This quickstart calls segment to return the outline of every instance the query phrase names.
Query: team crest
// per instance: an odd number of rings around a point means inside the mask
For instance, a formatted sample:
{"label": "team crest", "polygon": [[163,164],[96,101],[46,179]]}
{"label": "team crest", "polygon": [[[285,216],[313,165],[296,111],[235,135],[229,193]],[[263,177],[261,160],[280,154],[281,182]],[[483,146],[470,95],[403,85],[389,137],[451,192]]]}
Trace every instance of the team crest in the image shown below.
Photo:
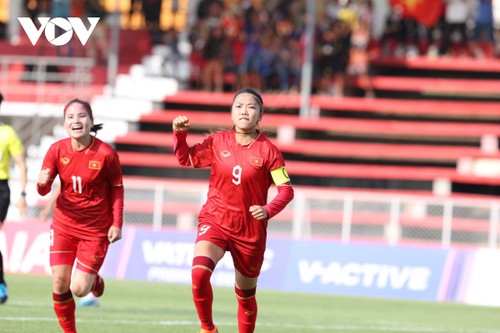
{"label": "team crest", "polygon": [[221,157],[226,158],[230,156],[232,154],[228,151],[224,150],[220,152],[221,156]]}
{"label": "team crest", "polygon": [[70,159],[65,157],[60,159],[61,163],[64,163],[62,164],[67,165],[70,161]]}
{"label": "team crest", "polygon": [[89,161],[88,169],[89,167],[89,169],[100,170],[101,168],[101,162],[97,161]]}
{"label": "team crest", "polygon": [[263,159],[262,157],[258,157],[252,156],[250,159],[250,164],[256,166],[261,167],[263,164]]}

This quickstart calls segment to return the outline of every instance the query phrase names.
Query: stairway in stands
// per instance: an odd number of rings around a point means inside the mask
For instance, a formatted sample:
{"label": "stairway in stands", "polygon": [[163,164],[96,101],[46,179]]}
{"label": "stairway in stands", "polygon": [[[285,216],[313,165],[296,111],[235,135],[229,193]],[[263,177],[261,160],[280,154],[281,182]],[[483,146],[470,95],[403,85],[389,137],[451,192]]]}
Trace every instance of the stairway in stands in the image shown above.
{"label": "stairway in stands", "polygon": [[[500,64],[492,59],[485,63],[474,59],[452,61],[419,59],[403,61],[382,59],[374,63],[374,84],[378,98],[368,99],[358,97],[338,98],[323,96],[312,96],[311,103],[314,117],[310,119],[299,118],[300,96],[264,95],[265,111],[261,128],[282,150],[294,185],[331,187],[340,189],[464,196],[479,195],[498,195],[500,182],[496,166],[500,160],[498,148],[500,109]],[[181,91],[174,95],[166,97],[161,107],[149,114],[142,116],[138,123],[138,131],[116,139],[125,175],[157,177],[161,178],[208,179],[208,170],[203,170],[180,167],[172,153],[171,122],[176,115],[185,114],[191,118],[192,126],[188,140],[190,144],[200,142],[209,131],[231,127],[229,112],[232,94],[220,94],[186,91]]]}

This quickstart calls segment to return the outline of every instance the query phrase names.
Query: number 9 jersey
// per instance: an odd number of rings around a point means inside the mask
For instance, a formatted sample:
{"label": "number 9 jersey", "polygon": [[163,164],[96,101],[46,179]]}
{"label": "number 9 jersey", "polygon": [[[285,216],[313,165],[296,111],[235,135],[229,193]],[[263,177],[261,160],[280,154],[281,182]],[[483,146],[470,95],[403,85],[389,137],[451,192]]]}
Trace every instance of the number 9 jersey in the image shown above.
{"label": "number 9 jersey", "polygon": [[227,234],[238,235],[250,242],[264,240],[267,226],[267,220],[261,221],[254,219],[249,211],[251,205],[266,206],[269,187],[274,183],[279,186],[290,181],[284,167],[285,163],[281,152],[261,133],[248,145],[241,145],[236,142],[234,129],[211,134],[204,141],[189,148],[185,142],[187,131],[175,131],[177,145],[174,146],[175,153],[181,165],[198,168],[205,167],[211,168],[207,201],[204,205],[199,215],[200,222],[207,221],[211,224],[216,224]]}

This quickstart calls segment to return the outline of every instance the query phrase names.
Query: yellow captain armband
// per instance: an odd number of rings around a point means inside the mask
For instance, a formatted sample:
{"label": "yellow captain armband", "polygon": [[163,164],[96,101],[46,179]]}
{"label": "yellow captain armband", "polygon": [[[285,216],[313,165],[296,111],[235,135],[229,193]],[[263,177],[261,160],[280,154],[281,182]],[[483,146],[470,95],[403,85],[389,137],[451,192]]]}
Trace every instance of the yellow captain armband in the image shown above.
{"label": "yellow captain armband", "polygon": [[282,167],[280,167],[271,171],[271,175],[274,182],[276,186],[278,186],[290,181],[290,180],[289,176],[284,167],[283,165]]}

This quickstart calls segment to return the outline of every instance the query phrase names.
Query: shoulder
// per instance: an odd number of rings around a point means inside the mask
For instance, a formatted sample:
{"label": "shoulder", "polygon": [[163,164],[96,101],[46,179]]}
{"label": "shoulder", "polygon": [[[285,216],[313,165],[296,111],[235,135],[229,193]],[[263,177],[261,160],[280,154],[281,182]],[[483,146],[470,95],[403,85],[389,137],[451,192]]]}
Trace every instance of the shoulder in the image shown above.
{"label": "shoulder", "polygon": [[11,125],[0,123],[0,132],[1,132],[5,135],[16,135],[16,133],[14,129]]}
{"label": "shoulder", "polygon": [[267,137],[264,134],[260,133],[259,138],[258,136],[257,141],[261,146],[266,148],[267,150],[272,151],[279,152],[279,150],[277,146]]}
{"label": "shoulder", "polygon": [[110,144],[106,143],[98,138],[96,137],[94,137],[94,145],[95,149],[100,151],[106,154],[106,155],[111,154],[115,154],[116,152],[116,151]]}
{"label": "shoulder", "polygon": [[205,137],[205,141],[218,142],[223,142],[229,139],[231,131],[225,130],[221,131],[219,131],[211,133],[206,139]]}

